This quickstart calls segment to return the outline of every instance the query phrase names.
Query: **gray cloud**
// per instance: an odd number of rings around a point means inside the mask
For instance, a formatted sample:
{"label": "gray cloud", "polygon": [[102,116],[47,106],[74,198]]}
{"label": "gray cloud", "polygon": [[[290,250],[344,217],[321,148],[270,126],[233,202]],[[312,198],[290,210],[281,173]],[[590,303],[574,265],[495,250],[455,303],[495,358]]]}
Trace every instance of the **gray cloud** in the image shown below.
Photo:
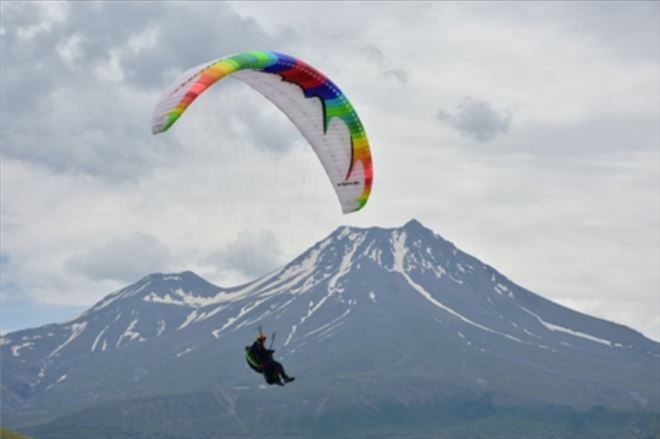
{"label": "gray cloud", "polygon": [[[148,129],[152,108],[164,85],[185,69],[213,58],[248,49],[267,48],[277,43],[278,38],[268,35],[253,19],[240,17],[227,3],[196,3],[194,8],[181,3],[124,2],[102,2],[59,3],[51,2],[11,2],[2,4],[2,67],[0,126],[3,156],[36,164],[59,173],[80,173],[111,180],[133,180],[141,178],[153,168],[176,162],[181,150],[170,136],[152,137]],[[182,23],[196,23],[184,32],[180,31]]]}
{"label": "gray cloud", "polygon": [[658,129],[658,119],[651,116],[644,117],[626,118],[619,115],[605,115],[555,126],[551,124],[538,123],[530,123],[516,129],[497,149],[498,153],[518,153],[522,152],[543,158],[546,169],[556,163],[563,168],[586,162],[600,165],[609,164],[608,172],[620,167],[621,159],[633,157],[637,154],[657,153],[660,142],[660,133]]}
{"label": "gray cloud", "polygon": [[6,252],[2,251],[0,254],[0,295],[3,301],[17,298],[23,293],[22,289],[15,275],[15,269],[11,266],[13,265],[10,256]]}
{"label": "gray cloud", "polygon": [[372,46],[366,46],[361,48],[361,52],[364,57],[382,68],[386,63],[385,56],[381,49],[375,46],[371,45]]}
{"label": "gray cloud", "polygon": [[405,84],[409,82],[410,72],[400,67],[396,67],[394,62],[389,59],[382,50],[374,45],[361,47],[360,51],[361,55],[379,69],[381,75],[387,79],[393,79],[397,81],[401,84]]}
{"label": "gray cloud", "polygon": [[125,282],[131,282],[149,273],[167,271],[172,267],[172,255],[169,249],[155,237],[142,233],[136,233],[126,236],[122,236],[90,249],[84,253],[71,256],[66,263],[67,268],[73,272],[94,280],[111,280]]}
{"label": "gray cloud", "polygon": [[653,1],[583,1],[517,2],[467,3],[460,5],[460,10],[472,19],[483,20],[489,23],[498,22],[503,24],[516,26],[524,23],[540,30],[547,29],[561,33],[573,39],[586,41],[594,47],[608,51],[623,59],[644,60],[657,62],[660,49],[660,3]]}
{"label": "gray cloud", "polygon": [[270,271],[276,268],[281,260],[282,249],[274,234],[269,231],[263,230],[259,232],[252,232],[248,231],[239,233],[236,239],[228,244],[225,248],[210,255],[207,262],[214,264],[219,271],[234,271],[248,279],[253,279]]}
{"label": "gray cloud", "polygon": [[410,74],[406,70],[395,68],[391,69],[388,69],[383,72],[383,75],[387,78],[392,78],[396,79],[400,83],[404,84],[408,83]]}
{"label": "gray cloud", "polygon": [[98,90],[82,89],[77,91],[66,89],[54,91],[40,100],[39,108],[30,116],[3,111],[2,155],[6,157],[36,164],[58,173],[78,173],[111,180],[135,180],[157,166],[169,163],[176,158],[177,146],[168,139],[155,139],[149,134],[147,122],[150,110],[146,101],[135,101],[130,94],[120,89]]}
{"label": "gray cloud", "polygon": [[[61,4],[57,19],[50,18],[42,11],[46,8],[35,2],[12,5],[5,10],[2,19],[4,33],[2,38],[4,65],[9,70],[17,62],[31,62],[32,69],[20,69],[27,84],[35,77],[60,82],[68,76],[64,74],[73,64],[77,69],[69,72],[68,81],[75,82],[88,75],[97,67],[105,66],[114,55],[122,68],[125,82],[159,90],[171,79],[172,70],[180,71],[206,61],[215,56],[278,44],[278,38],[267,34],[253,19],[240,17],[227,3],[199,2],[193,7],[184,3],[170,2],[166,4],[147,2],[86,2]],[[63,55],[73,39],[78,41],[78,55],[73,62]],[[29,38],[21,36],[35,26],[45,29]],[[188,29],[182,31],[182,23],[187,23]],[[40,69],[39,65],[48,65],[48,69]],[[43,24],[45,20],[50,20],[50,25]]]}
{"label": "gray cloud", "polygon": [[566,19],[561,21],[568,28],[575,33],[584,35],[597,45],[608,48],[623,58],[629,58],[644,59],[657,62],[660,50],[660,3],[656,1],[622,1],[605,3],[595,2],[569,2],[570,8],[557,7],[557,13],[560,17]]}
{"label": "gray cloud", "polygon": [[493,139],[500,133],[506,133],[509,129],[512,117],[511,111],[496,111],[488,102],[481,100],[475,100],[471,98],[465,98],[457,107],[453,113],[440,110],[437,115],[439,119],[460,132],[463,136],[470,137],[480,142],[487,142]]}

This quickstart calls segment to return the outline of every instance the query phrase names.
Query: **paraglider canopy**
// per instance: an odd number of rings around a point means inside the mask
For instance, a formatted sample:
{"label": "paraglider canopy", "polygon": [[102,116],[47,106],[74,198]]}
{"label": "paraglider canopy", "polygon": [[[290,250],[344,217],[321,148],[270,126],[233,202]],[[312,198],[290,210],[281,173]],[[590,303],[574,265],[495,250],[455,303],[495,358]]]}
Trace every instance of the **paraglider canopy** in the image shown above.
{"label": "paraglider canopy", "polygon": [[268,51],[252,51],[210,61],[189,70],[176,79],[161,97],[154,110],[152,121],[152,133],[157,134],[169,130],[194,100],[220,79],[229,75],[246,83],[271,101],[294,123],[318,156],[332,184],[344,213],[356,212],[365,205],[370,195],[373,178],[371,153],[365,130],[355,110],[342,91],[322,73],[299,59],[280,53]]}

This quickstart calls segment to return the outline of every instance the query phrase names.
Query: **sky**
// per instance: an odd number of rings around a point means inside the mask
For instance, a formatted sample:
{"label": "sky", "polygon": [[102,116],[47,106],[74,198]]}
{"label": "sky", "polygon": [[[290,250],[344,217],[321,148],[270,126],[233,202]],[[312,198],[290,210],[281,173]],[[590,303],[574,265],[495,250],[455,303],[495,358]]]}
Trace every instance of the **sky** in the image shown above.
{"label": "sky", "polygon": [[[413,218],[525,288],[575,310],[629,326],[660,341],[660,3],[654,2],[244,2],[4,2],[0,3],[0,329],[2,333],[71,319],[110,293],[152,273],[191,270],[220,286],[230,286],[253,279],[281,266],[341,225],[398,227]],[[296,128],[268,101],[237,80],[224,79],[196,101],[171,131],[155,136],[150,133],[151,112],[162,91],[182,72],[201,63],[247,50],[273,50],[299,57],[329,76],[348,96],[365,126],[373,154],[374,182],[371,198],[363,211],[343,216],[322,168]]]}

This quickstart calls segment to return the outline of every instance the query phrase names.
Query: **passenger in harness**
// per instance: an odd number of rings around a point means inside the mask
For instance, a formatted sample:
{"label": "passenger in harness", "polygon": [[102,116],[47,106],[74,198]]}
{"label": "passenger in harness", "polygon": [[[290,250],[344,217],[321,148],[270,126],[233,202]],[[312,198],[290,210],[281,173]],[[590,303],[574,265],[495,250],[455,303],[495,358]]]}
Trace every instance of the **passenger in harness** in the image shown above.
{"label": "passenger in harness", "polygon": [[276,384],[282,386],[286,383],[292,382],[296,378],[287,375],[281,363],[277,362],[273,357],[274,350],[265,347],[266,335],[260,332],[255,342],[250,346],[245,346],[246,359],[249,366],[256,372],[262,374],[269,385]]}

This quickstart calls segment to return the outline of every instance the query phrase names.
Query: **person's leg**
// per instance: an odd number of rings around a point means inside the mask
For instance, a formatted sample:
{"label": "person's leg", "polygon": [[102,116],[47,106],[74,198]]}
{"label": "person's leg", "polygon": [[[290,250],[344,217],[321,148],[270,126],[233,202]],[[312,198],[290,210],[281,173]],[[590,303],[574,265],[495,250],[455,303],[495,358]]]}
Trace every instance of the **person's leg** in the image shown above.
{"label": "person's leg", "polygon": [[281,365],[275,361],[271,361],[265,368],[264,375],[268,383],[272,385],[272,384],[283,385],[283,384],[280,378]]}
{"label": "person's leg", "polygon": [[281,376],[284,381],[286,382],[290,382],[294,380],[295,378],[287,375],[281,363],[277,362],[274,362],[278,376]]}

